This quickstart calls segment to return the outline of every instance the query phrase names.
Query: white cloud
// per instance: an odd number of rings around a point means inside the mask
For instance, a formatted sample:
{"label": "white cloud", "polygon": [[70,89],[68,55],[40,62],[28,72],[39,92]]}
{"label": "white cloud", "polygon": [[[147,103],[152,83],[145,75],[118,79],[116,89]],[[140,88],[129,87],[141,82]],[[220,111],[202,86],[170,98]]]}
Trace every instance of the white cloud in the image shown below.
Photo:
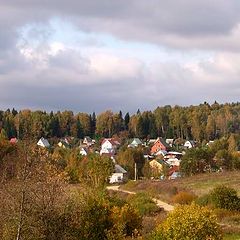
{"label": "white cloud", "polygon": [[0,107],[9,107],[28,106],[46,109],[62,109],[67,108],[82,111],[103,110],[107,108],[120,109],[134,111],[138,108],[152,109],[158,105],[169,104],[191,104],[206,101],[234,101],[238,100],[240,64],[239,42],[240,38],[240,19],[239,15],[240,3],[232,0],[194,1],[190,0],[168,1],[159,0],[107,1],[77,1],[73,0],[44,2],[40,1],[3,1],[1,2],[0,27]]}

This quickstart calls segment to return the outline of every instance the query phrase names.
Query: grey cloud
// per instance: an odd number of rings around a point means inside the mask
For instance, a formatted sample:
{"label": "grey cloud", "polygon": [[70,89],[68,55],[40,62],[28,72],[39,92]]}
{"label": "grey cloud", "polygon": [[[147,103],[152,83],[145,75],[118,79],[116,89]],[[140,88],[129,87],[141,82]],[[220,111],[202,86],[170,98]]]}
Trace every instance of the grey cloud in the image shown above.
{"label": "grey cloud", "polygon": [[[67,68],[57,66],[64,66],[64,59],[68,59],[72,52],[68,52],[61,56],[63,63],[55,62],[55,66],[51,66],[46,70],[52,74],[47,74],[44,70],[25,68],[22,73],[20,68],[15,72],[10,72],[3,77],[0,74],[0,81],[1,85],[0,92],[0,108],[13,107],[25,108],[28,107],[35,109],[58,110],[71,109],[75,111],[80,111],[89,112],[93,111],[100,112],[110,108],[116,111],[121,110],[135,112],[139,106],[142,110],[151,109],[159,105],[174,104],[188,105],[206,101],[212,102],[216,100],[220,102],[225,101],[237,101],[239,93],[236,89],[240,89],[240,84],[238,80],[238,68],[234,67],[235,71],[227,68],[221,69],[223,64],[221,58],[225,58],[226,63],[235,63],[240,63],[240,57],[237,55],[231,55],[217,56],[215,60],[210,64],[206,63],[201,63],[197,64],[201,71],[197,72],[180,64],[156,63],[150,67],[145,66],[144,73],[138,74],[136,71],[136,77],[132,78],[125,77],[124,79],[120,78],[113,81],[110,79],[98,80],[99,76],[91,73],[90,68],[87,73],[80,75],[71,73],[71,64]],[[231,90],[233,85],[235,90]]]}
{"label": "grey cloud", "polygon": [[[159,105],[172,104],[197,104],[204,101],[238,101],[240,85],[238,78],[240,71],[240,55],[229,55],[229,52],[239,51],[240,25],[240,5],[238,1],[215,0],[209,1],[175,0],[144,0],[120,1],[108,0],[96,1],[71,0],[67,1],[53,0],[49,1],[45,0],[26,1],[20,0],[2,0],[0,7],[0,108],[11,107],[57,110],[69,109],[88,112],[95,111],[99,112],[110,108],[116,111],[120,109],[135,112],[137,108],[150,109]],[[134,61],[124,58],[111,66],[111,61],[94,68],[92,59],[88,56],[83,56],[79,50],[73,49],[64,49],[55,54],[49,54],[50,47],[49,40],[53,30],[49,28],[49,20],[55,16],[71,22],[81,30],[92,32],[111,34],[119,38],[163,45],[169,48],[189,49],[208,50],[219,53],[214,58],[212,62],[206,61],[196,64],[196,70],[175,62],[154,62],[150,66],[140,60]],[[29,32],[27,37],[34,38],[39,41],[31,59],[20,54],[17,44],[21,36],[19,32],[20,28],[32,23],[36,25]],[[27,51],[29,46],[28,39],[21,39],[21,48]],[[48,28],[40,28],[41,24]]]}
{"label": "grey cloud", "polygon": [[[17,26],[36,21],[37,22],[41,21],[46,22],[53,17],[64,17],[77,25],[81,30],[99,32],[109,33],[125,39],[132,39],[132,40],[152,42],[158,44],[167,44],[171,45],[171,38],[168,42],[167,36],[182,38],[191,38],[193,46],[188,42],[188,47],[202,47],[198,45],[194,46],[195,41],[199,43],[203,39],[211,37],[215,38],[216,43],[218,36],[229,35],[234,28],[239,24],[240,18],[239,12],[240,8],[240,2],[232,0],[228,1],[222,0],[204,0],[200,1],[184,0],[170,0],[166,1],[162,0],[151,0],[113,1],[109,0],[95,1],[74,0],[66,1],[53,0],[49,1],[21,1],[17,0],[13,1],[6,0],[1,2],[1,8],[5,13],[0,19],[5,22],[10,19],[9,25],[13,26]],[[178,47],[182,47],[179,43]]]}

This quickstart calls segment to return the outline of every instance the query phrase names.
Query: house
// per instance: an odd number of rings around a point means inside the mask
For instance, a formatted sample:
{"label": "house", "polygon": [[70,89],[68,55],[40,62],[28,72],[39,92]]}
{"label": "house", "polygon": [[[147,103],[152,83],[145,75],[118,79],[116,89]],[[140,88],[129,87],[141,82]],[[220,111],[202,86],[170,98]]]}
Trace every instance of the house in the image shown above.
{"label": "house", "polygon": [[147,143],[149,144],[147,145],[151,145],[155,143],[156,139],[149,139]]}
{"label": "house", "polygon": [[191,140],[188,140],[184,143],[184,147],[190,149],[190,148],[194,148],[196,146],[195,141]]}
{"label": "house", "polygon": [[96,142],[93,140],[88,136],[86,136],[85,138],[84,136],[83,143],[84,144],[88,146],[90,146],[94,144]]}
{"label": "house", "polygon": [[37,143],[37,145],[42,147],[46,148],[50,147],[50,145],[47,139],[46,139],[42,137],[41,137]]}
{"label": "house", "polygon": [[112,138],[107,138],[103,140],[101,146],[100,155],[105,154],[107,154],[113,156],[116,152],[116,150],[120,144],[118,141]]}
{"label": "house", "polygon": [[144,154],[144,158],[147,160],[153,159],[155,157],[147,154]]}
{"label": "house", "polygon": [[173,172],[169,177],[170,180],[173,180],[177,178],[181,177],[181,176],[180,172]]}
{"label": "house", "polygon": [[134,138],[130,144],[129,143],[128,147],[134,148],[142,145],[143,144],[139,138]]}
{"label": "house", "polygon": [[158,156],[163,156],[164,157],[168,152],[164,150],[160,150],[153,155]]}
{"label": "house", "polygon": [[169,170],[168,174],[168,178],[171,179],[175,179],[179,177],[181,177],[181,175],[179,171],[179,166],[172,166]]}
{"label": "house", "polygon": [[58,144],[59,147],[64,148],[69,148],[70,146],[68,141],[66,140],[68,139],[62,139],[64,140],[60,140]]}
{"label": "house", "polygon": [[151,170],[151,176],[154,178],[158,178],[162,176],[163,176],[164,170],[164,166],[169,167],[170,167],[168,163],[163,160],[157,159],[153,159],[153,160],[149,162],[149,163]]}
{"label": "house", "polygon": [[174,139],[166,139],[166,143],[171,147],[173,147]]}
{"label": "house", "polygon": [[159,171],[162,171],[163,169],[163,165],[168,166],[168,163],[163,160],[158,159],[154,159],[150,161],[149,164],[151,168],[156,169]]}
{"label": "house", "polygon": [[158,137],[154,143],[154,144],[151,149],[151,153],[152,155],[156,153],[160,150],[168,151],[170,148],[170,146],[160,137]]}
{"label": "house", "polygon": [[125,182],[127,179],[127,171],[120,166],[121,165],[115,164],[115,166],[114,173],[110,176],[109,181],[109,183],[118,183]]}
{"label": "house", "polygon": [[80,147],[80,154],[83,156],[87,156],[88,152],[86,148],[82,147]]}
{"label": "house", "polygon": [[180,166],[180,162],[182,161],[177,158],[168,158],[166,161],[169,165],[174,166]]}
{"label": "house", "polygon": [[215,141],[211,140],[205,145],[208,146],[209,146],[213,144],[214,142]]}
{"label": "house", "polygon": [[16,138],[11,138],[10,141],[11,144],[16,144],[18,141],[18,139]]}
{"label": "house", "polygon": [[181,159],[181,158],[183,154],[183,153],[178,152],[174,151],[169,151],[169,153],[168,151],[164,157],[166,159],[174,158]]}

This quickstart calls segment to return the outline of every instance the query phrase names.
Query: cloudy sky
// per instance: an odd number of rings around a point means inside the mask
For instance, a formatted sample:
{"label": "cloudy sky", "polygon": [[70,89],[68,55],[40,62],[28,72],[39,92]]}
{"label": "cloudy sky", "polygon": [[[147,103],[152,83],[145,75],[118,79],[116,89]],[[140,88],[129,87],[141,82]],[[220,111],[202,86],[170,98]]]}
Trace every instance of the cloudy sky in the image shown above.
{"label": "cloudy sky", "polygon": [[22,109],[63,110],[67,109],[79,112],[100,112],[108,109],[134,112],[139,108],[143,110],[152,110],[159,106],[170,104],[186,105],[197,104],[207,101],[212,104],[216,100],[220,102],[239,102],[240,85],[240,1],[234,0],[100,0],[0,0],[0,109],[13,108]]}

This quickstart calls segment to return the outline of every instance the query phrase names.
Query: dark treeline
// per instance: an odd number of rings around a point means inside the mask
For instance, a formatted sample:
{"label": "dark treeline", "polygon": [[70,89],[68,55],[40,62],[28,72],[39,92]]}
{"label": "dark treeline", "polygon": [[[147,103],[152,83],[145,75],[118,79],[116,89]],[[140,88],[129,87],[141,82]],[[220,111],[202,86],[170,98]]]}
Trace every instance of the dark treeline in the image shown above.
{"label": "dark treeline", "polygon": [[72,136],[78,138],[82,138],[87,135],[93,137],[110,137],[116,134],[120,136],[128,137],[153,138],[160,136],[167,138],[172,138],[193,139],[198,141],[209,140],[226,136],[232,133],[240,133],[240,103],[222,104],[215,103],[211,105],[206,102],[197,106],[184,107],[167,105],[163,107],[158,107],[153,111],[147,111],[141,112],[138,110],[135,114],[131,115],[127,113],[123,116],[122,112],[114,113],[109,110],[99,114],[96,117],[95,113],[90,114],[84,113],[79,113],[75,114],[71,111],[53,112],[22,110],[18,112],[14,109],[4,111],[0,111],[0,129],[4,129],[4,132],[8,138],[15,137],[22,139],[37,139],[41,137],[53,138],[56,137]]}

